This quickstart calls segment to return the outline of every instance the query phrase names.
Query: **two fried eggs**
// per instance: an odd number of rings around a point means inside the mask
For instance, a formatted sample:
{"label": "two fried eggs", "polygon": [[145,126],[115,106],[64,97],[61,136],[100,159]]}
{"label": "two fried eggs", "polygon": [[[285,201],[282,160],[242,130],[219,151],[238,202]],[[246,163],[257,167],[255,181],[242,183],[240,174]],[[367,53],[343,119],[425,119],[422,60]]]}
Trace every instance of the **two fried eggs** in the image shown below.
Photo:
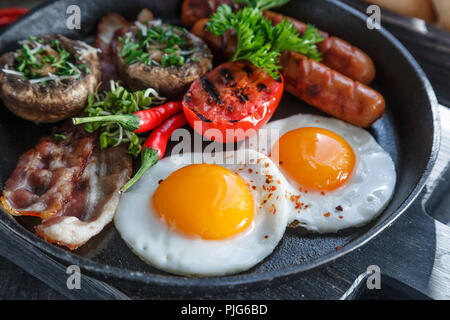
{"label": "two fried eggs", "polygon": [[[366,131],[335,119],[311,115],[296,115],[282,120],[271,122],[237,151],[217,153],[212,160],[206,162],[201,154],[185,154],[182,161],[167,157],[159,161],[131,190],[124,194],[115,216],[115,226],[128,246],[144,261],[162,270],[176,274],[210,276],[231,274],[247,270],[271,254],[283,236],[286,227],[301,226],[313,232],[326,233],[365,224],[377,216],[385,207],[393,195],[396,178],[395,168],[391,158]],[[278,130],[279,138],[268,144],[259,144],[265,132],[272,129]]]}

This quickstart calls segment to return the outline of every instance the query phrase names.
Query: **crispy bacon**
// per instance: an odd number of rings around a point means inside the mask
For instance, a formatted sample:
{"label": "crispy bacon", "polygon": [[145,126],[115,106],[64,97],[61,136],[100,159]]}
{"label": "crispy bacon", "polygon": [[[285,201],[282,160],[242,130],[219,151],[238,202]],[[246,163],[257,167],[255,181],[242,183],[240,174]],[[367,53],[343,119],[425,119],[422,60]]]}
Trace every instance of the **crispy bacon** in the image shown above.
{"label": "crispy bacon", "polygon": [[130,177],[132,170],[131,158],[123,148],[117,147],[104,150],[100,150],[96,143],[98,135],[87,133],[83,127],[71,127],[60,132],[66,136],[65,141],[56,141],[53,136],[44,137],[38,145],[21,156],[15,169],[5,185],[3,195],[0,199],[5,209],[13,215],[31,215],[40,217],[43,221],[36,228],[38,235],[50,242],[66,246],[71,249],[76,249],[102,230],[104,226],[111,221],[119,201],[119,189]]}

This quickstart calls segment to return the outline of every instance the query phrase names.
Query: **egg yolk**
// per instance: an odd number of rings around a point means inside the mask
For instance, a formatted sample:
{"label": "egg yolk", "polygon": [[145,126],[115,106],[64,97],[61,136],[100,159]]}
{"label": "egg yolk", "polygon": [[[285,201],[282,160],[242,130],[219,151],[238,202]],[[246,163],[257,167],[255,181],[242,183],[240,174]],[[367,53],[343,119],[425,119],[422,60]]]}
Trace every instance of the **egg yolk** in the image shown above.
{"label": "egg yolk", "polygon": [[291,131],[283,135],[272,148],[271,157],[281,168],[287,176],[295,181],[307,190],[320,191],[322,192],[336,189],[345,183],[351,175],[355,165],[355,154],[352,148],[342,137],[331,131],[325,129],[314,127],[306,127]]}
{"label": "egg yolk", "polygon": [[171,227],[186,234],[199,236],[206,240],[214,240],[223,239],[234,235],[246,229],[252,223],[254,212],[254,201],[248,186],[240,176],[229,170],[218,165],[208,164],[194,164],[182,168],[174,172],[161,182],[154,194],[152,200],[155,211]]}

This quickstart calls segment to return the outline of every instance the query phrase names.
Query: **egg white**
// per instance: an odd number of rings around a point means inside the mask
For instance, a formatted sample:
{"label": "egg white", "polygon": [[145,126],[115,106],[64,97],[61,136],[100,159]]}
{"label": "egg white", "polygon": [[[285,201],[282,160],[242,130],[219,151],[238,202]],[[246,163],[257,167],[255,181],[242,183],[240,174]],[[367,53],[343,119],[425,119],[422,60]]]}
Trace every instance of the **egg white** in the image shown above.
{"label": "egg white", "polygon": [[[268,155],[277,139],[268,139],[270,130],[279,130],[276,136],[280,138],[287,132],[304,127],[318,127],[332,131],[344,138],[352,147],[356,155],[356,164],[353,174],[346,183],[336,190],[323,194],[315,192],[300,192],[297,184],[286,177],[284,178],[287,186],[285,196],[288,200],[288,208],[289,212],[288,223],[292,226],[300,225],[311,231],[322,233],[336,232],[346,228],[360,226],[369,222],[382,212],[389,202],[393,195],[396,181],[396,173],[393,161],[388,153],[384,151],[371,135],[365,130],[336,119],[306,114],[299,114],[284,119],[268,123],[257,135],[252,137],[242,145]],[[297,201],[291,201],[290,198],[301,195]]]}
{"label": "egg white", "polygon": [[161,160],[144,175],[141,180],[123,195],[114,220],[117,229],[123,239],[135,254],[148,263],[159,269],[175,274],[207,276],[231,274],[247,270],[261,261],[273,251],[284,234],[288,217],[287,202],[284,197],[286,188],[280,185],[276,190],[268,188],[267,179],[268,174],[273,182],[280,181],[284,178],[275,164],[267,157],[253,150],[243,150],[216,154],[216,159],[225,159],[228,164],[217,163],[241,176],[249,186],[255,202],[255,215],[251,226],[239,234],[223,240],[205,240],[199,237],[184,234],[170,228],[154,211],[151,200],[153,194],[158,187],[158,182],[165,179],[173,172],[187,165],[205,162],[201,154],[185,154],[182,158],[188,162],[179,163],[179,158],[168,157]]}

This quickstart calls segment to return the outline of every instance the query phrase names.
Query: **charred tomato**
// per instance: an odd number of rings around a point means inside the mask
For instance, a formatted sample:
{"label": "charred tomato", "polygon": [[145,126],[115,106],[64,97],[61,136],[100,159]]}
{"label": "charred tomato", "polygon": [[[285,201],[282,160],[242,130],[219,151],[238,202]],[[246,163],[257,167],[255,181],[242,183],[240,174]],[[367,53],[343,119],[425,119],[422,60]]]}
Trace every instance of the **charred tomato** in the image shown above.
{"label": "charred tomato", "polygon": [[190,125],[198,132],[210,140],[226,143],[240,141],[253,134],[261,127],[268,122],[278,106],[283,93],[284,81],[280,74],[279,79],[273,79],[265,70],[256,67],[248,61],[235,61],[222,64],[193,82],[183,100],[183,110]]}

